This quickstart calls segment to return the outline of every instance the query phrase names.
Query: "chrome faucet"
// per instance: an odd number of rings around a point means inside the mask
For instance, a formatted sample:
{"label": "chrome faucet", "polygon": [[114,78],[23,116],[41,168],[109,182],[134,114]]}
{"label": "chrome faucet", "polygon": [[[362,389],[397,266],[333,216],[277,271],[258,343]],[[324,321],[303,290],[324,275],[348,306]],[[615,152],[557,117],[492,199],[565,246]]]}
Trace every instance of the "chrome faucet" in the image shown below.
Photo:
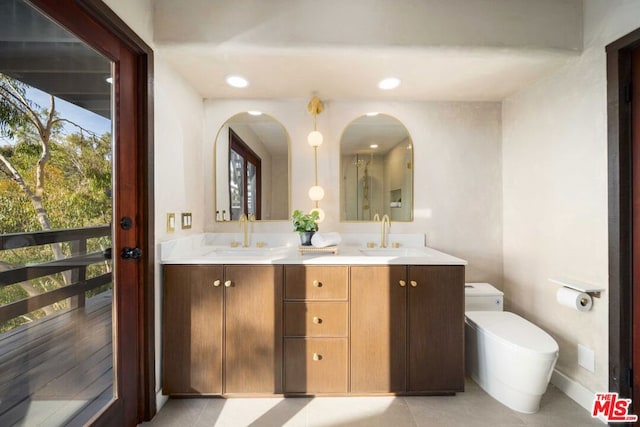
{"label": "chrome faucet", "polygon": [[248,217],[244,213],[240,215],[239,222],[240,226],[243,230],[243,247],[248,247],[250,246],[249,241],[249,223],[255,221],[255,217],[252,213]]}
{"label": "chrome faucet", "polygon": [[382,248],[386,248],[387,246],[387,236],[391,226],[389,217],[386,213],[382,218],[381,223],[382,227],[381,234],[381,238],[380,247]]}
{"label": "chrome faucet", "polygon": [[373,221],[380,221],[380,218],[379,213],[376,213],[373,218]]}

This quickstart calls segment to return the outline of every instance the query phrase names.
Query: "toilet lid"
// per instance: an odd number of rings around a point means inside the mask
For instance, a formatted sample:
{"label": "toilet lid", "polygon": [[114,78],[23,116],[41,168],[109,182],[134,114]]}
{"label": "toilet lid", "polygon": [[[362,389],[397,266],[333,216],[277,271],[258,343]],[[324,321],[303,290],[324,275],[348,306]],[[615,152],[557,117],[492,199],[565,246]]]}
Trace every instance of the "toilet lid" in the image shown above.
{"label": "toilet lid", "polygon": [[469,297],[482,296],[502,296],[505,294],[488,283],[465,283],[465,296]]}
{"label": "toilet lid", "polygon": [[554,353],[558,351],[558,345],[552,337],[540,328],[527,320],[511,312],[481,311],[469,311],[464,313],[468,320],[480,329],[497,338],[517,346],[539,353]]}

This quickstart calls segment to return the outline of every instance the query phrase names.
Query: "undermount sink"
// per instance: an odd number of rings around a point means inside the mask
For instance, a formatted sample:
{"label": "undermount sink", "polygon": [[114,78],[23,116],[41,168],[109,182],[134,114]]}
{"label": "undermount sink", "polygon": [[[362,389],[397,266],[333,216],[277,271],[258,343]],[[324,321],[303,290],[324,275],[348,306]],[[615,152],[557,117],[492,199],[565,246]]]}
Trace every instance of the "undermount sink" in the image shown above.
{"label": "undermount sink", "polygon": [[428,254],[424,251],[419,248],[369,248],[365,249],[358,249],[362,255],[369,256],[387,257],[394,256],[400,257],[415,256],[428,256]]}
{"label": "undermount sink", "polygon": [[221,256],[248,257],[269,257],[274,256],[286,250],[288,248],[285,246],[278,246],[276,247],[264,247],[260,248],[256,247],[246,247],[224,248],[219,248],[209,253],[212,255]]}

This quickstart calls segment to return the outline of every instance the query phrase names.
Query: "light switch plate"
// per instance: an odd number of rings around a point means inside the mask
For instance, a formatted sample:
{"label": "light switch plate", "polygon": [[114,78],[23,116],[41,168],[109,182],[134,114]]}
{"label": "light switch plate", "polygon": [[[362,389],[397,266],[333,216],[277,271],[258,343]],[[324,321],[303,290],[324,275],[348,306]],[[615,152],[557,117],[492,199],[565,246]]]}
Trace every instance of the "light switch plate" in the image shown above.
{"label": "light switch plate", "polygon": [[591,349],[580,344],[578,344],[578,364],[589,371],[595,374],[595,352]]}
{"label": "light switch plate", "polygon": [[175,220],[175,213],[167,213],[166,232],[171,233],[175,231],[175,225],[176,227]]}
{"label": "light switch plate", "polygon": [[181,216],[181,228],[184,229],[190,229],[192,226],[192,214],[190,213],[182,213]]}

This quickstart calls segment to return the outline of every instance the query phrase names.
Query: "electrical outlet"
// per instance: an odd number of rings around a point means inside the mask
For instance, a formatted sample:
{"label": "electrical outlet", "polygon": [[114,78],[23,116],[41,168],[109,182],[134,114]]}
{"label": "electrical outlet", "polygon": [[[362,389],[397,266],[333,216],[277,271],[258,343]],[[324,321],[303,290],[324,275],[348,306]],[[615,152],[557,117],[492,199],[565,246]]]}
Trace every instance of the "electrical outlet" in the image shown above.
{"label": "electrical outlet", "polygon": [[192,214],[190,213],[182,213],[181,216],[181,228],[184,229],[190,229],[192,225]]}
{"label": "electrical outlet", "polygon": [[578,344],[578,364],[589,371],[595,374],[595,352],[591,349],[580,344]]}
{"label": "electrical outlet", "polygon": [[167,213],[166,231],[170,233],[174,232],[176,227],[175,220],[175,213]]}

